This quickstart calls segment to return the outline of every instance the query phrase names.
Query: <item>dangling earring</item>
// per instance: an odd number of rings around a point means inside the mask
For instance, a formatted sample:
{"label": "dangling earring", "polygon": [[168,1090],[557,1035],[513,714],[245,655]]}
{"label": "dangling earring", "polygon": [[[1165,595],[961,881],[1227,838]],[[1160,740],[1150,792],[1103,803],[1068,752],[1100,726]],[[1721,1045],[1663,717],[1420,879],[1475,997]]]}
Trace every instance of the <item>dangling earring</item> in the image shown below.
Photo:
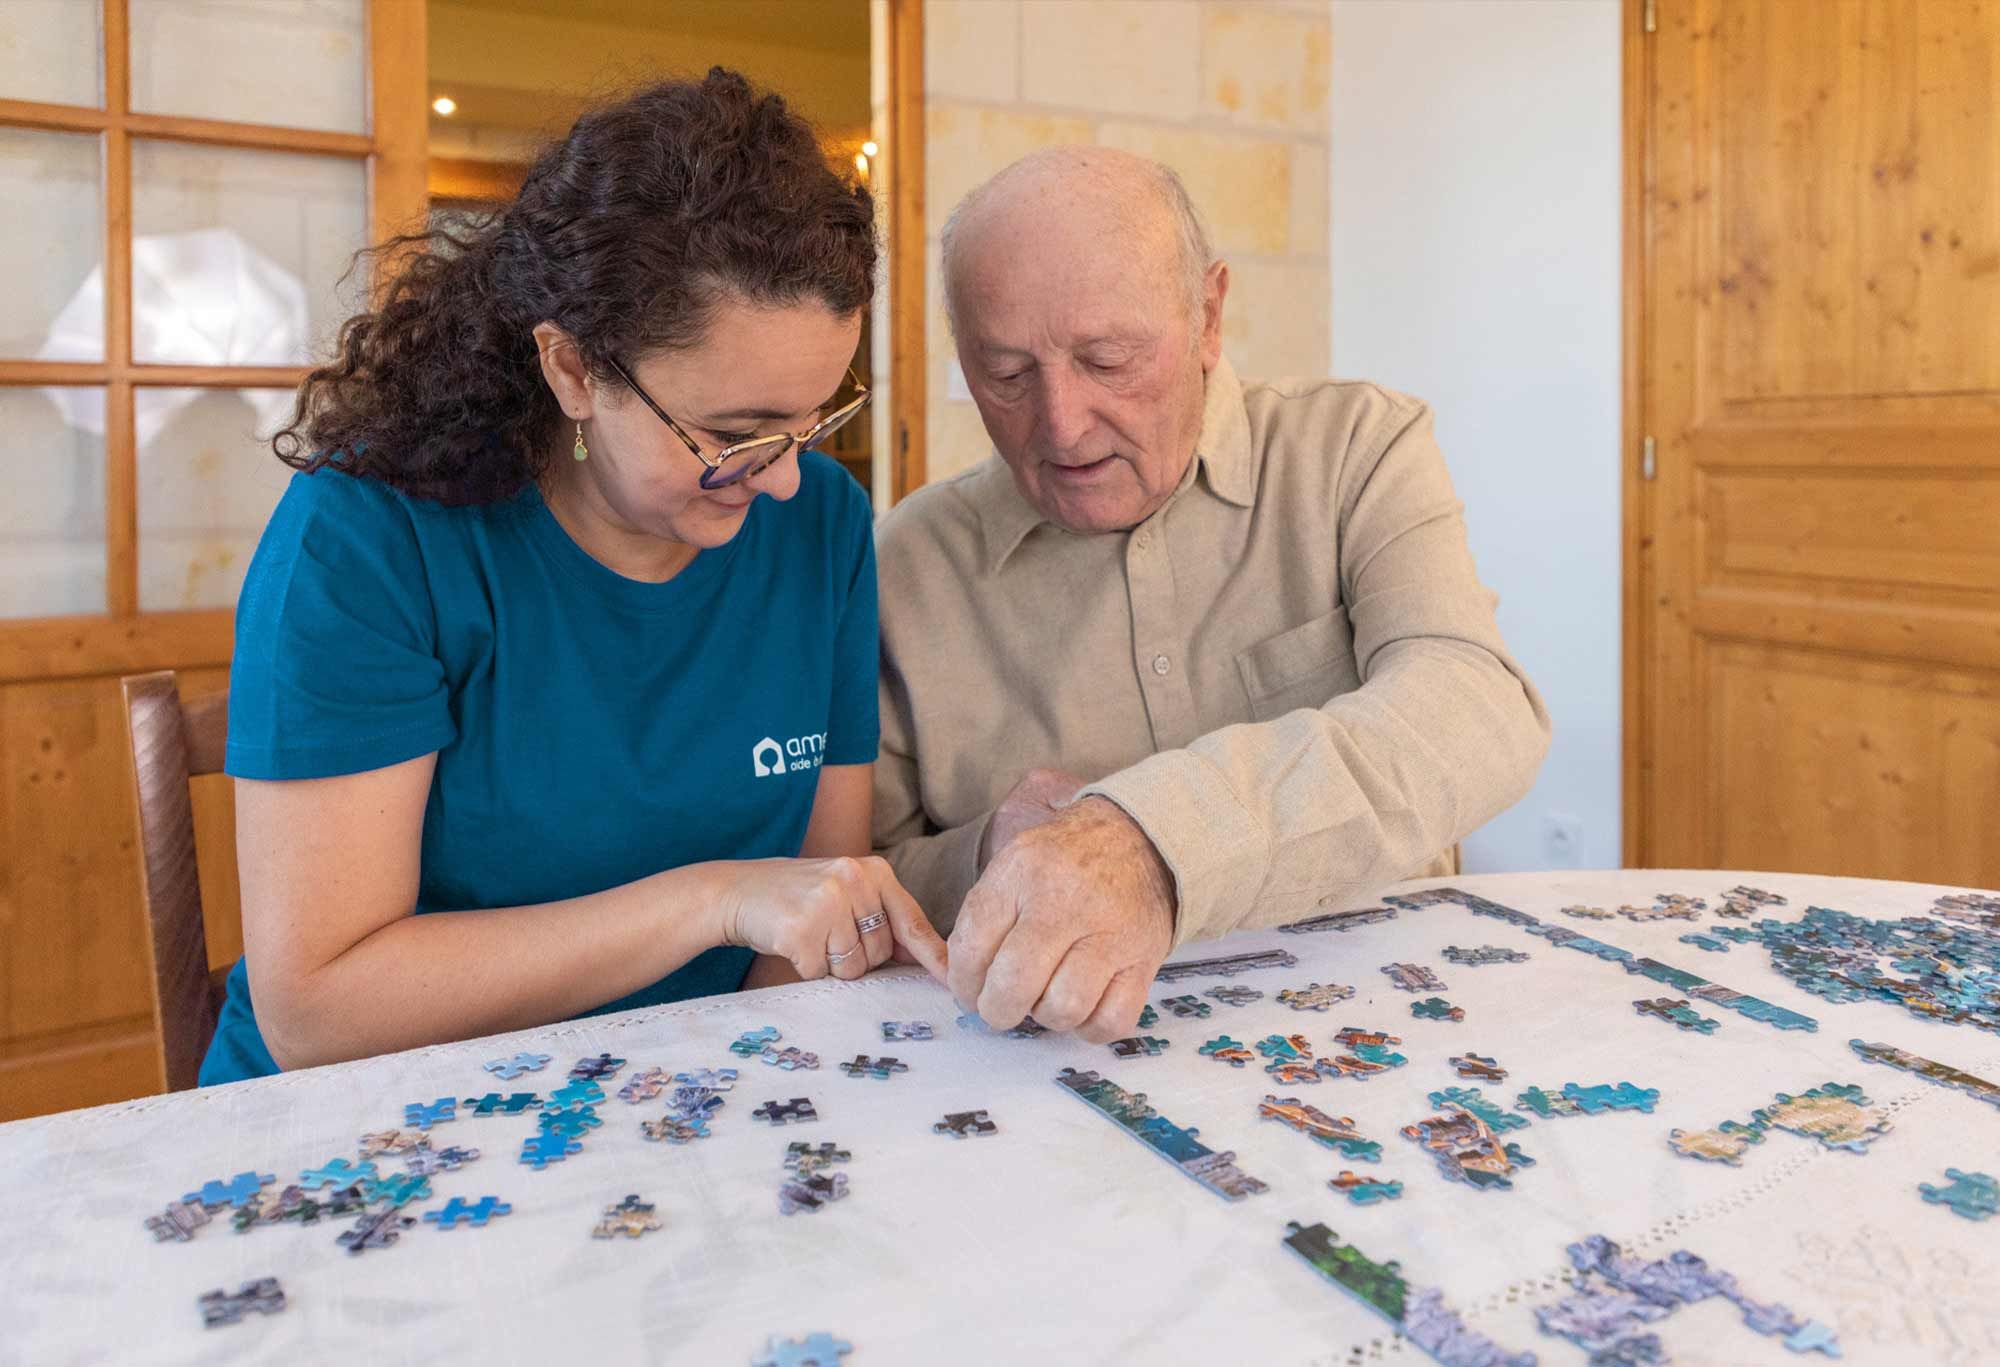
{"label": "dangling earring", "polygon": [[572,453],[574,461],[581,462],[586,461],[590,454],[584,440],[580,421],[576,425],[576,434]]}

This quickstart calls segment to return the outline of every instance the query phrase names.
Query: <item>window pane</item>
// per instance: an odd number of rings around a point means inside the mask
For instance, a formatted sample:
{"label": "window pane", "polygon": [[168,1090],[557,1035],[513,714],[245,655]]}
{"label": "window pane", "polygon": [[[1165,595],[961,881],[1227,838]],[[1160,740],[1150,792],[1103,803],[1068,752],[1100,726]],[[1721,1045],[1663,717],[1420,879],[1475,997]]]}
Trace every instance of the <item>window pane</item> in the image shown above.
{"label": "window pane", "polygon": [[364,162],[342,158],[137,140],[133,144],[133,259],[134,355],[140,363],[227,364],[303,364],[320,351],[365,295],[358,273],[337,297],[336,286],[367,234]]}
{"label": "window pane", "polygon": [[142,612],[233,606],[261,531],[292,473],[270,450],[267,437],[289,419],[294,394],[288,390],[140,389],[136,395],[139,602]]}
{"label": "window pane", "polygon": [[101,155],[97,136],[0,128],[0,259],[0,278],[5,280],[5,301],[0,306],[0,356],[100,362],[103,358]]}
{"label": "window pane", "polygon": [[199,117],[269,125],[361,133],[368,128],[364,0],[130,0],[131,105],[136,112]]}
{"label": "window pane", "polygon": [[95,107],[102,107],[100,7],[94,0],[5,0],[4,14],[0,14],[0,98]]}
{"label": "window pane", "polygon": [[105,612],[106,608],[105,487],[103,441],[105,390],[96,387],[26,388],[0,387],[0,478],[8,492],[0,500],[0,617],[11,618]]}

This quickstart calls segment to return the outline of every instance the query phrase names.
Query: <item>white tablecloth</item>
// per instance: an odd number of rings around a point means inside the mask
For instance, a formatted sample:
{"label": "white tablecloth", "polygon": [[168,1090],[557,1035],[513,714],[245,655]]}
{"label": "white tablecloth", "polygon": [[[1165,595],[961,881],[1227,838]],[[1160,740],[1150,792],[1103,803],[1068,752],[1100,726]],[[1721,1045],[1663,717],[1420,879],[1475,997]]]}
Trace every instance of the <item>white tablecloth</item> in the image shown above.
{"label": "white tablecloth", "polygon": [[[1918,1198],[1949,1167],[2000,1173],[2000,1109],[1853,1055],[1848,1039],[1882,1040],[2000,1081],[2000,1037],[1918,1019],[1892,1003],[1828,1004],[1783,980],[1757,943],[1709,954],[1677,939],[1716,921],[1566,921],[1561,906],[1647,904],[1662,891],[1709,898],[1742,881],[1789,896],[1774,918],[1796,920],[1810,903],[1881,918],[1927,914],[1943,888],[1774,874],[1644,871],[1457,878],[1455,886],[1817,1018],[1817,1032],[1783,1031],[1698,1001],[1722,1026],[1706,1037],[1634,1013],[1633,1000],[1681,993],[1457,906],[1431,907],[1339,934],[1252,933],[1182,951],[1181,960],[1276,947],[1298,955],[1297,967],[1156,985],[1153,1000],[1233,982],[1265,991],[1263,1001],[1152,1026],[1170,1050],[1131,1061],[1065,1036],[1018,1040],[966,1030],[946,992],[912,969],[707,1000],[0,1126],[0,1362],[268,1361],[391,1364],[749,1363],[769,1338],[827,1330],[855,1345],[846,1367],[1014,1362],[1171,1364],[1418,1362],[1424,1356],[1283,1246],[1287,1220],[1327,1223],[1345,1240],[1443,1294],[1472,1328],[1548,1364],[1582,1363],[1582,1351],[1537,1331],[1531,1309],[1562,1294],[1566,1244],[1597,1232],[1650,1259],[1684,1247],[1736,1276],[1747,1293],[1835,1327],[1848,1363],[2000,1363],[2000,1219],[1977,1224]],[[409,1214],[491,1193],[514,1207],[485,1228],[416,1225],[394,1246],[351,1256],[334,1242],[352,1220],[232,1231],[226,1210],[187,1243],[155,1243],[142,1221],[206,1180],[253,1169],[286,1182],[401,1120],[404,1102],[559,1086],[571,1061],[601,1052],[672,1070],[736,1065],[743,1073],[705,1140],[679,1147],[643,1140],[638,1124],[665,1107],[607,1099],[581,1153],[539,1172],[515,1161],[534,1114],[440,1124],[435,1139],[483,1150]],[[1481,1090],[1505,1107],[1527,1086],[1627,1081],[1662,1092],[1656,1111],[1541,1120],[1506,1135],[1537,1161],[1502,1192],[1449,1183],[1399,1128],[1434,1113],[1425,1093],[1464,1083],[1445,1062],[1466,1050],[1494,1056],[1512,1075]],[[1774,1131],[1738,1168],[1677,1157],[1667,1131],[1704,1129],[1827,1081],[1857,1083],[1892,1112],[1894,1129],[1861,1156]],[[1236,1159],[1271,1190],[1231,1204],[1187,1178],[1053,1080],[1064,1065],[1097,1070]],[[1398,1034],[1408,1065],[1378,1077],[1279,1089],[1257,1064],[1237,1070],[1196,1052],[1209,1037],[1306,1033],[1324,1054],[1346,1024]],[[1710,1300],[1655,1326],[1677,1364],[1799,1360]],[[849,1197],[817,1213],[780,1215],[781,1154],[795,1138],[849,1148]],[[1383,1143],[1380,1163],[1347,1161],[1256,1111],[1266,1092],[1294,1093]],[[195,1297],[273,1274],[290,1297],[285,1312],[205,1331]],[[1418,1020],[1378,967],[1396,960],[1432,966],[1466,1021]],[[823,1060],[819,1071],[785,1072],[726,1052],[738,1033],[767,1023]],[[590,1237],[602,1209],[632,1191],[656,1204],[665,1228],[634,1241]],[[1403,1199],[1357,1207],[1324,1185],[1342,1167],[1404,1183]],[[1358,995],[1323,1014],[1287,1010],[1275,992],[1316,981],[1354,984]],[[931,1132],[943,1113],[985,1107],[1000,1133],[961,1141]],[[762,1101],[809,1096],[820,1120],[774,1129],[750,1115]],[[1528,962],[1459,968],[1440,955],[1448,944],[1524,949]],[[844,1076],[834,1065],[858,1053],[900,1056],[911,1070],[888,1081]],[[502,1083],[480,1064],[525,1049],[556,1056],[547,1070]],[[883,1043],[880,1021],[929,1020],[934,1041]]]}

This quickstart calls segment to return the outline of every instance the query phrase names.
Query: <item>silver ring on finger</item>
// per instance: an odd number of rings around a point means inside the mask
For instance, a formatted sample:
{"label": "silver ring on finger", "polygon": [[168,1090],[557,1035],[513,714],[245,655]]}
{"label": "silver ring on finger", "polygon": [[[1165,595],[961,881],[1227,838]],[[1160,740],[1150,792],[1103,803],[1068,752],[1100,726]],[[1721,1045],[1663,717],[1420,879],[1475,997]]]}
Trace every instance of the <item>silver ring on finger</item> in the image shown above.
{"label": "silver ring on finger", "polygon": [[886,914],[878,912],[867,916],[856,923],[857,931],[864,935],[870,932],[884,927],[888,921]]}
{"label": "silver ring on finger", "polygon": [[861,946],[858,945],[848,951],[840,952],[829,952],[827,958],[830,965],[838,965],[861,951]]}

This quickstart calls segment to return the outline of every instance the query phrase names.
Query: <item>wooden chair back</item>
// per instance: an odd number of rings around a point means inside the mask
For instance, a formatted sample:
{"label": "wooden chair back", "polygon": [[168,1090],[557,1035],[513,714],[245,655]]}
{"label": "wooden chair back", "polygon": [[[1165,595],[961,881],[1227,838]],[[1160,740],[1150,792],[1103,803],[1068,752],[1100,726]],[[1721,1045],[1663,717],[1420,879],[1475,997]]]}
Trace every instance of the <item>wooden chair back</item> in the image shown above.
{"label": "wooden chair back", "polygon": [[126,708],[137,816],[137,834],[154,995],[154,1012],[167,1091],[192,1088],[217,1025],[225,972],[210,973],[196,856],[196,843],[190,778],[222,772],[227,723],[227,690],[183,704],[174,672],[162,671],[120,679]]}

